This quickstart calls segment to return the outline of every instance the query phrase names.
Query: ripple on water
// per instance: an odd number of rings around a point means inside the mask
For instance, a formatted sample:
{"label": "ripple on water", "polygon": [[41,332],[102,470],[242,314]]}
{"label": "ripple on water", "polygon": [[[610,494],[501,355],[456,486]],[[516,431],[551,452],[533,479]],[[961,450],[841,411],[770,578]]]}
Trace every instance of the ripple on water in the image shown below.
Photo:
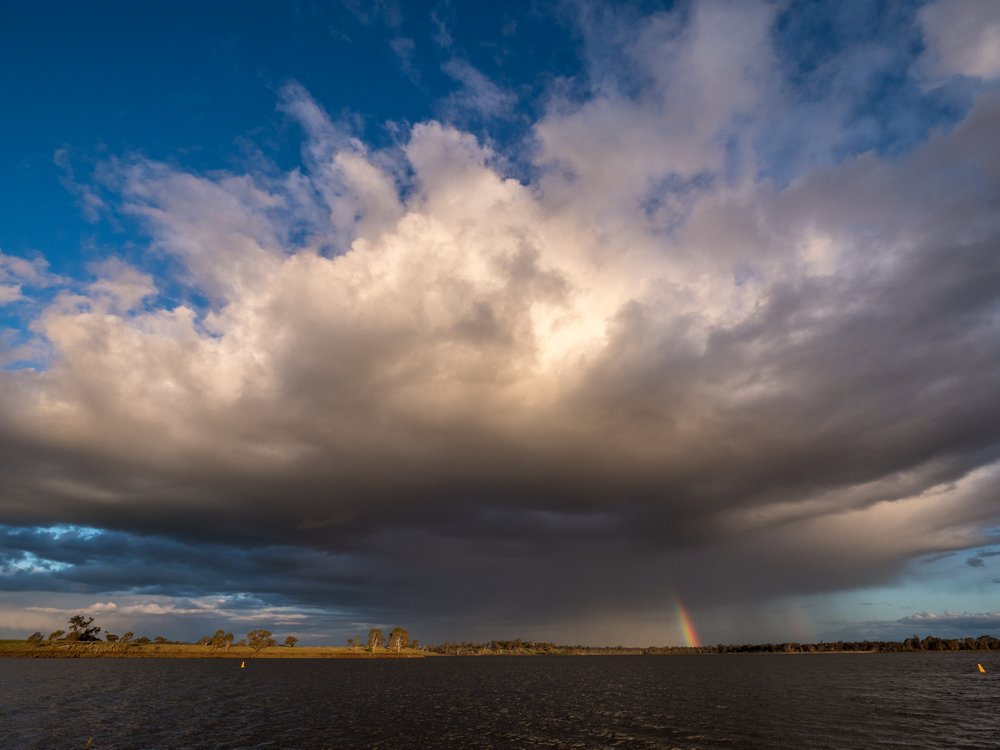
{"label": "ripple on water", "polygon": [[95,750],[260,749],[326,750],[336,748],[547,748],[808,749],[950,747],[997,748],[995,710],[1000,694],[1000,682],[991,671],[981,676],[974,665],[985,656],[962,654],[901,654],[897,655],[728,655],[722,656],[441,658],[410,661],[267,660],[241,671],[236,660],[5,660],[0,671],[0,732],[9,747],[44,750],[82,748],[92,735]]}

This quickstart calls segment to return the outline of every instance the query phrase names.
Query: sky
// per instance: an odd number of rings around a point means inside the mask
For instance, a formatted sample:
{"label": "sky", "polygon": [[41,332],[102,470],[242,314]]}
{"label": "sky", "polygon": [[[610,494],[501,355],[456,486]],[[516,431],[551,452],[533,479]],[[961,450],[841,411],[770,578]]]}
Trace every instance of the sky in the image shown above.
{"label": "sky", "polygon": [[135,4],[42,2],[4,7],[0,39],[0,638],[52,631],[80,612],[111,631],[181,639],[261,627],[323,645],[401,624],[423,643],[517,637],[566,643],[664,645],[1000,634],[1000,79],[1000,4],[987,0],[597,2],[284,2]]}

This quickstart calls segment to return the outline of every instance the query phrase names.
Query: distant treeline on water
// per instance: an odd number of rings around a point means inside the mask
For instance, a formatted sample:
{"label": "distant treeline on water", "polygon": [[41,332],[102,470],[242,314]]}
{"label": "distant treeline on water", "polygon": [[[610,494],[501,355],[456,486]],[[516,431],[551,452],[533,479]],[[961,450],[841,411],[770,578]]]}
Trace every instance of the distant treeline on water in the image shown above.
{"label": "distant treeline on water", "polygon": [[[478,642],[447,642],[431,646],[421,645],[404,627],[394,627],[386,637],[381,628],[372,627],[366,640],[356,636],[347,639],[347,650],[374,653],[384,652],[451,655],[623,655],[765,653],[903,652],[940,651],[1000,651],[1000,638],[989,635],[951,639],[914,635],[902,641],[861,640],[808,643],[789,642],[753,644],[726,644],[695,646],[650,646],[646,647],[565,645],[519,639]],[[213,635],[204,637],[192,644],[168,640],[162,636],[136,638],[131,631],[119,636],[105,631],[103,642],[111,650],[124,653],[143,646],[192,645],[229,653],[230,647],[245,648],[258,653],[280,644],[270,630],[252,629],[245,638],[237,641],[232,633],[218,628]],[[46,639],[41,632],[34,632],[25,642],[33,647],[101,643],[101,627],[94,625],[94,618],[78,614],[68,619],[69,630],[57,629]],[[288,635],[281,645],[292,649],[299,641],[298,636]]]}
{"label": "distant treeline on water", "polygon": [[594,655],[611,654],[634,655],[735,653],[810,653],[865,652],[970,651],[1000,651],[1000,638],[988,635],[955,639],[946,639],[930,636],[922,638],[916,635],[901,641],[877,641],[873,640],[806,643],[789,642],[754,644],[724,644],[700,646],[651,646],[647,647],[603,646],[570,646],[544,642],[517,640],[503,641],[447,643],[426,647],[433,653],[452,655],[544,655]]}

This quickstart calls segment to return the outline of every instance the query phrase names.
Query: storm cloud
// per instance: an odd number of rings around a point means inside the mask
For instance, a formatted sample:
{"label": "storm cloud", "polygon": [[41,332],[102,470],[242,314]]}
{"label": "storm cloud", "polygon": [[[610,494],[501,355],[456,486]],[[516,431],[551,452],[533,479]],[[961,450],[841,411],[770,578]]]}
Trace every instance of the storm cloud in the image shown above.
{"label": "storm cloud", "polygon": [[[46,268],[0,257],[0,301],[31,311],[30,359],[0,372],[0,563],[6,592],[43,591],[125,602],[197,614],[206,598],[245,593],[275,619],[272,609],[329,619],[336,633],[362,623],[404,622],[441,638],[531,632],[605,640],[641,638],[677,641],[671,625],[656,621],[677,599],[698,611],[887,583],[923,555],[995,544],[1000,515],[1000,213],[1000,96],[995,59],[954,45],[944,2],[925,7],[908,28],[928,41],[905,75],[914,89],[957,76],[976,91],[961,116],[904,149],[868,148],[837,156],[863,129],[857,121],[827,122],[772,170],[773,135],[817,124],[816,108],[795,91],[774,30],[782,20],[774,4],[702,2],[680,11],[604,24],[589,5],[576,16],[589,64],[574,93],[551,92],[527,139],[530,178],[483,138],[437,120],[410,125],[386,148],[366,144],[294,82],[282,88],[277,113],[302,127],[302,164],[295,169],[198,172],[132,155],[104,166],[105,201],[144,229],[151,262],[108,256],[86,281],[49,280],[31,301],[25,279],[42,279]],[[498,101],[512,96],[455,61],[448,74]],[[829,111],[848,112],[841,89],[829,90]],[[993,614],[966,616],[977,627],[995,626]],[[904,625],[934,624],[933,615],[913,615]],[[885,57],[849,62],[862,72]]]}

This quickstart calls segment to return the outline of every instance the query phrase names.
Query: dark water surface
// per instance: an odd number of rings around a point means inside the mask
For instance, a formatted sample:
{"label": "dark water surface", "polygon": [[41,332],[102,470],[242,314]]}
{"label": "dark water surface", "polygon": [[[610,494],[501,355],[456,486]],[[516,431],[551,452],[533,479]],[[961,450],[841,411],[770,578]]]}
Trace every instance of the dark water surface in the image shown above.
{"label": "dark water surface", "polygon": [[[442,658],[415,660],[250,660],[242,671],[239,660],[0,659],[0,749],[82,750],[92,736],[94,750],[220,748],[324,749],[336,748],[1000,748],[1000,671],[1000,659],[990,654],[818,655],[758,655]],[[977,661],[989,671],[980,675]]]}

